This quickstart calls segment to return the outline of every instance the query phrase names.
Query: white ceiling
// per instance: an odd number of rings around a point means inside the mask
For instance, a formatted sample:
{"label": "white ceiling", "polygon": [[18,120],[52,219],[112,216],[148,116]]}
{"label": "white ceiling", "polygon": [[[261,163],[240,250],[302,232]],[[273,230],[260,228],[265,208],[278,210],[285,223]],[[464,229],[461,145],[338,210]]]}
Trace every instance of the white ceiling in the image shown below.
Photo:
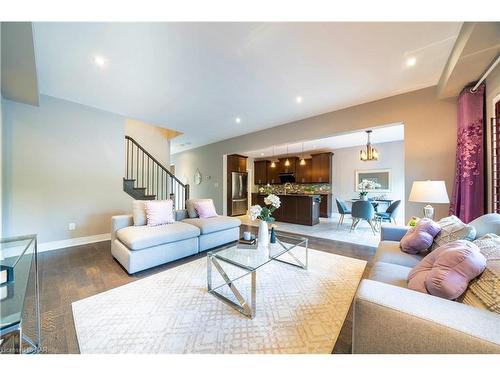
{"label": "white ceiling", "polygon": [[[244,155],[253,158],[267,158],[271,159],[273,155],[275,156],[282,156],[287,154],[294,155],[302,154],[306,157],[311,153],[322,151],[332,151],[343,148],[366,145],[367,141],[367,135],[365,131],[356,132],[338,135],[330,137],[287,144],[281,144],[271,147],[248,151],[240,152]],[[387,142],[400,141],[404,140],[404,124],[389,124],[381,127],[371,128],[371,141],[374,146],[378,144]]]}
{"label": "white ceiling", "polygon": [[[34,30],[40,93],[49,95],[118,113],[126,116],[180,131],[185,133],[172,141],[172,152],[176,152],[356,104],[437,84],[462,23],[366,23],[34,23]],[[108,60],[104,68],[97,67],[92,60],[96,54]],[[405,60],[412,55],[417,58],[416,66],[407,67]],[[302,104],[295,103],[296,96],[303,96]],[[236,117],[242,118],[238,125],[235,121]]]}

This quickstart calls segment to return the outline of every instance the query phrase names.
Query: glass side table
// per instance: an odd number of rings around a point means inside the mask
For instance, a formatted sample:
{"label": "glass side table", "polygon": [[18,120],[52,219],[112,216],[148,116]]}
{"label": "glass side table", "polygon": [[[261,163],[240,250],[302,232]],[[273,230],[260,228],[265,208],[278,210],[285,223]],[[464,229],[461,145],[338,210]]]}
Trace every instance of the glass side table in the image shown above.
{"label": "glass side table", "polygon": [[40,307],[37,251],[37,235],[24,236],[0,239],[0,349],[0,353],[20,354],[25,353],[38,353],[40,349]]}

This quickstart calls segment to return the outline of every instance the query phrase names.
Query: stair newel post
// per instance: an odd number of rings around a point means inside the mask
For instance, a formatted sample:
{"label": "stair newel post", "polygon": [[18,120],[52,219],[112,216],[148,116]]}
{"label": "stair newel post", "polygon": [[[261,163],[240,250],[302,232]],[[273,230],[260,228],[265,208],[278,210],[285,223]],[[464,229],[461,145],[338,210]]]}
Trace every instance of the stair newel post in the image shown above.
{"label": "stair newel post", "polygon": [[185,194],[184,205],[185,207],[185,202],[190,199],[190,186],[191,185],[187,184],[185,186]]}

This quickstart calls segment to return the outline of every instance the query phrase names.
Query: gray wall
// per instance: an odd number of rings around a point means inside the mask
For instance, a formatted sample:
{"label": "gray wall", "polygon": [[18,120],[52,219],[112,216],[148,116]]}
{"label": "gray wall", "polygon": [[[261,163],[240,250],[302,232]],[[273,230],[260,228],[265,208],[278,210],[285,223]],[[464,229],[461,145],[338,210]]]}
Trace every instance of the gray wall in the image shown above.
{"label": "gray wall", "polygon": [[[280,144],[320,138],[391,123],[405,123],[405,196],[408,197],[413,181],[426,179],[445,180],[450,196],[455,170],[456,128],[456,98],[444,100],[436,100],[436,87],[431,87],[328,113],[208,145],[173,155],[171,159],[176,166],[176,175],[185,176],[191,181],[197,167],[205,175],[211,175],[212,179],[192,188],[192,197],[212,197],[219,212],[223,210],[223,168],[222,155],[228,154]],[[406,207],[406,218],[413,215],[422,216],[422,204],[408,203]],[[436,217],[447,216],[448,205],[436,205]]]}
{"label": "gray wall", "polygon": [[[3,231],[2,219],[3,207],[3,196],[2,192],[3,178],[3,168],[1,168],[0,173],[0,237],[2,237]],[[2,117],[3,119],[2,110],[2,100],[1,89],[0,91],[0,166],[2,166],[2,157],[3,149],[2,145],[3,134]],[[1,52],[2,48],[1,47],[2,46],[1,39],[2,41],[1,35],[2,23],[0,22],[0,63],[1,61]],[[1,72],[0,75],[0,88],[1,86],[1,75],[2,77]]]}
{"label": "gray wall", "polygon": [[[392,177],[392,187],[390,192],[386,193],[387,197],[396,200],[400,199],[404,201],[405,194],[404,163],[404,141],[398,141],[396,142],[379,143],[375,145],[380,155],[379,160],[376,161],[364,162],[359,159],[360,146],[338,149],[334,150],[332,169],[332,189],[334,198],[339,197],[345,200],[349,200],[357,197],[359,193],[355,189],[355,170],[385,169],[390,169]],[[404,218],[404,207],[400,207],[398,214],[399,224]],[[379,195],[383,193],[369,193],[369,196]],[[334,204],[334,212],[337,212],[337,208]]]}
{"label": "gray wall", "polygon": [[[38,233],[40,242],[52,241],[105,233],[110,232],[110,217],[114,214],[124,213],[130,210],[131,198],[123,192],[122,185],[124,166],[124,118],[114,114],[47,96],[40,96],[40,106],[36,107],[5,100],[3,102],[4,127],[3,142],[3,188],[4,208],[3,213],[4,235]],[[68,231],[69,222],[76,222],[76,231]]]}

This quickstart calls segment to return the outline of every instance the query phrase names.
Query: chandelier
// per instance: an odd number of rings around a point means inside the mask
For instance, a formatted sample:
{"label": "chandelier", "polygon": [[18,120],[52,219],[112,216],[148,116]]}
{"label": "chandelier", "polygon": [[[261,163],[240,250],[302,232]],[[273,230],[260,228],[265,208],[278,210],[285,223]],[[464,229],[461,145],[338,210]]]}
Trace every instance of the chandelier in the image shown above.
{"label": "chandelier", "polygon": [[373,147],[371,143],[370,138],[372,131],[373,130],[368,130],[366,131],[367,135],[367,141],[366,150],[364,150],[364,149],[360,151],[360,160],[363,161],[371,161],[378,160],[378,151]]}

